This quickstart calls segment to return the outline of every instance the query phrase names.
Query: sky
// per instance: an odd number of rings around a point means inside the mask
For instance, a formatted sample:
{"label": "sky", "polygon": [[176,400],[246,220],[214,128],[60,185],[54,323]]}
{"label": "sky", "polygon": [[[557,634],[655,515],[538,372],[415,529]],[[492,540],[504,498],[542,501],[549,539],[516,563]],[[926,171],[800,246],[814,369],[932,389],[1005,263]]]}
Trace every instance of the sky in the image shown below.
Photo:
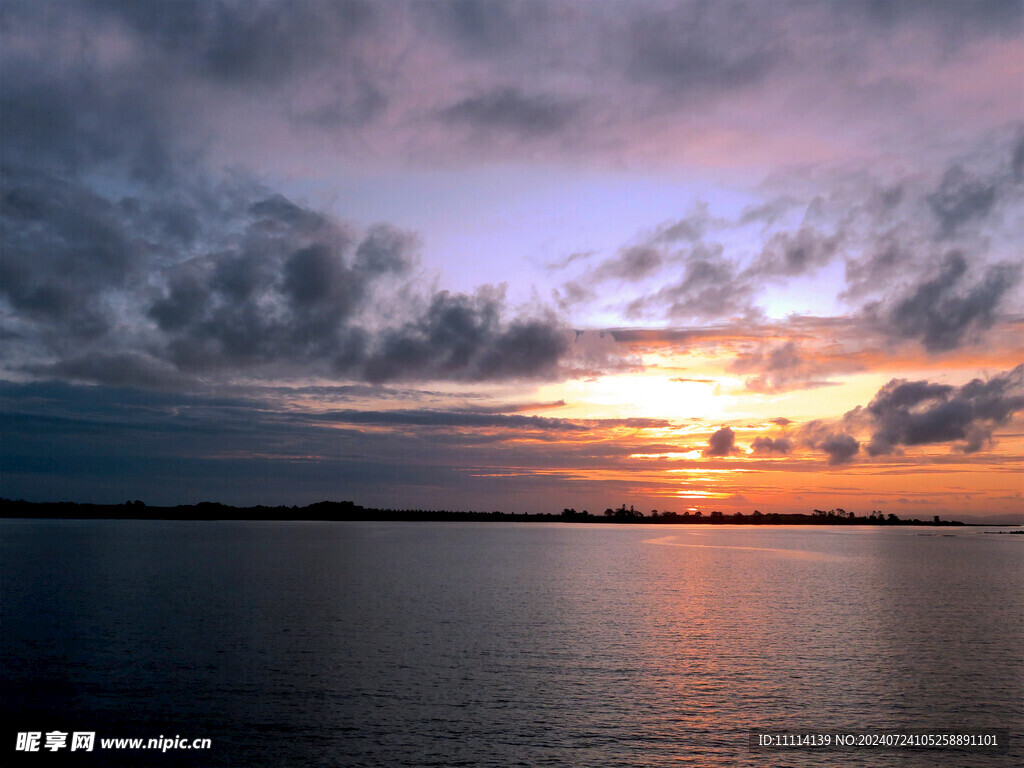
{"label": "sky", "polygon": [[978,521],[1024,521],[1024,5],[1017,1],[871,2],[828,0],[753,2],[263,2],[4,2],[0,3],[0,496],[36,501],[285,504],[347,499],[372,507],[553,512],[634,505],[643,511],[808,512],[816,508]]}

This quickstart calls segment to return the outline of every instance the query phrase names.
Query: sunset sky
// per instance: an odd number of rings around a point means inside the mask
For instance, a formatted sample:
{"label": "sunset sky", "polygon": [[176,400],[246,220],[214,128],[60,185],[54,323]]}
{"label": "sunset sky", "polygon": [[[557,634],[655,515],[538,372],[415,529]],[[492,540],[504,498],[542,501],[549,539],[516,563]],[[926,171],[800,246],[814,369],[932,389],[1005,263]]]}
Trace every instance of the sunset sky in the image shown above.
{"label": "sunset sky", "polygon": [[0,496],[38,501],[283,504],[349,499],[365,506],[551,512],[634,504],[638,509],[804,512],[817,508],[976,520],[1024,520],[1024,5],[1020,2],[478,2],[3,2],[0,8],[0,145],[2,166]]}

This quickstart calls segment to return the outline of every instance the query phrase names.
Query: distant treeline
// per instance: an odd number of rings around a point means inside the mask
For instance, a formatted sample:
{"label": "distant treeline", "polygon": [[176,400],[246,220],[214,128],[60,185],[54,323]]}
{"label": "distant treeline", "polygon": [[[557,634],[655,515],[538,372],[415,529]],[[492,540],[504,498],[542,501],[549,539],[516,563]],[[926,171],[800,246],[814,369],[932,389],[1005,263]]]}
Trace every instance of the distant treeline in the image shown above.
{"label": "distant treeline", "polygon": [[498,511],[403,510],[366,508],[349,501],[324,501],[305,506],[274,506],[236,507],[213,502],[168,507],[148,506],[141,501],[129,501],[119,505],[76,504],[71,502],[37,503],[0,498],[0,517],[13,518],[197,520],[311,520],[334,521],[486,521],[690,525],[694,524],[793,525],[924,525],[961,526],[963,522],[942,520],[936,515],[931,520],[905,519],[878,510],[859,516],[840,508],[825,510],[815,509],[811,514],[743,513],[726,514],[715,510],[706,515],[702,511],[682,512],[652,510],[646,514],[632,507],[608,508],[599,514],[567,508],[560,514],[542,513],[505,513]]}

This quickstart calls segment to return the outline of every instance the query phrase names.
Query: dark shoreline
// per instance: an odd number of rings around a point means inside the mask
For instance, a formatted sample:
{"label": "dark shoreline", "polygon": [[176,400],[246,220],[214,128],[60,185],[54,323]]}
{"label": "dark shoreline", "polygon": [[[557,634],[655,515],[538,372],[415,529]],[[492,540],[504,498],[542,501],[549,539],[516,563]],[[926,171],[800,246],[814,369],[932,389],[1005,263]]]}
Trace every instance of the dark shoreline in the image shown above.
{"label": "dark shoreline", "polygon": [[644,514],[631,508],[608,509],[601,515],[567,509],[561,514],[434,510],[398,510],[365,508],[352,502],[320,502],[302,507],[274,506],[237,507],[211,502],[170,507],[148,506],[140,502],[129,502],[119,505],[101,505],[66,502],[40,503],[0,498],[0,519],[54,519],[280,521],[390,521],[403,522],[450,521],[567,523],[689,525],[721,525],[908,526],[953,527],[986,525],[944,520],[899,519],[894,515],[857,516],[842,510],[815,510],[814,514],[740,513],[730,516],[715,511],[708,515],[677,514],[672,512]]}

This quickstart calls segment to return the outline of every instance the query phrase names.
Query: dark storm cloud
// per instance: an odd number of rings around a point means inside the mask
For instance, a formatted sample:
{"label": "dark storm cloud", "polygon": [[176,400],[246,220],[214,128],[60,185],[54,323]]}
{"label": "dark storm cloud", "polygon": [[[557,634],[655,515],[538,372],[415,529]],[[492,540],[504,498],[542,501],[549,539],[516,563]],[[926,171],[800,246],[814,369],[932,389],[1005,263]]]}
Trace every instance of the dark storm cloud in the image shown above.
{"label": "dark storm cloud", "polygon": [[850,415],[868,420],[874,430],[866,451],[872,456],[898,453],[899,446],[912,446],[939,443],[958,443],[957,449],[965,453],[974,453],[991,443],[994,428],[1006,423],[1014,413],[1024,410],[1024,365],[986,380],[976,379],[960,387],[936,384],[923,381],[892,380],[880,389],[869,405]]}
{"label": "dark storm cloud", "polygon": [[[242,221],[224,222],[229,226],[245,225],[239,246],[190,260],[168,270],[163,295],[154,301],[147,312],[165,335],[167,352],[178,367],[189,370],[290,361],[309,362],[318,359],[341,362],[356,354],[362,341],[358,330],[348,323],[372,294],[372,283],[379,271],[376,263],[350,256],[351,237],[345,229],[276,195],[253,202]],[[375,250],[379,234],[370,233],[359,248]],[[400,258],[395,265],[403,270],[407,263]]]}
{"label": "dark storm cloud", "polygon": [[719,457],[728,456],[736,451],[735,444],[735,436],[733,430],[728,427],[722,427],[710,436],[708,442],[708,447],[702,451],[702,456],[707,457]]}
{"label": "dark storm cloud", "polygon": [[441,110],[439,117],[448,124],[465,125],[475,129],[504,130],[528,136],[536,136],[555,133],[563,129],[577,112],[577,105],[545,94],[527,94],[517,88],[508,87],[495,90],[465,98]]}
{"label": "dark storm cloud", "polygon": [[379,344],[365,361],[365,374],[368,380],[377,382],[415,377],[464,379],[470,381],[509,377],[540,377],[552,375],[560,359],[568,350],[567,332],[551,317],[521,318],[504,325],[501,320],[502,302],[494,291],[482,290],[472,296],[442,292],[436,295],[423,315],[399,328],[382,333]]}
{"label": "dark storm cloud", "polygon": [[[75,182],[45,174],[21,172],[4,176],[0,295],[12,311],[3,323],[11,335],[18,323],[20,363],[29,370],[103,382],[158,381],[160,368],[171,362],[182,380],[199,373],[266,370],[288,363],[295,370],[381,381],[419,377],[468,380],[553,376],[568,347],[565,328],[550,316],[507,318],[502,296],[485,290],[473,296],[443,292],[424,297],[411,273],[418,238],[382,223],[359,235],[344,224],[245,181],[222,187],[171,185],[114,202]],[[391,297],[385,312],[398,320],[381,326],[376,299],[382,290]],[[113,360],[118,364],[104,369],[100,360]]]}
{"label": "dark storm cloud", "polygon": [[766,436],[757,436],[752,443],[751,446],[755,455],[788,454],[792,451],[792,442],[787,438],[781,437],[777,438],[773,438]]}
{"label": "dark storm cloud", "polygon": [[170,271],[165,295],[153,303],[149,313],[169,339],[167,348],[172,360],[183,370],[199,370],[284,363],[380,382],[415,378],[473,380],[552,376],[567,349],[566,330],[551,317],[504,319],[504,301],[496,291],[482,290],[471,296],[443,291],[431,297],[426,307],[404,323],[369,333],[361,320],[374,309],[370,301],[380,282],[390,276],[402,280],[411,266],[416,237],[383,224],[372,227],[357,246],[347,230],[275,196],[250,207],[253,216],[238,249],[187,262]]}
{"label": "dark storm cloud", "polygon": [[950,252],[935,274],[886,306],[875,302],[866,307],[866,315],[874,325],[895,338],[918,339],[928,352],[939,352],[955,348],[967,341],[973,341],[980,333],[994,326],[1001,301],[1021,280],[1021,264],[1004,263],[989,266],[979,278],[974,278],[964,255],[958,252]]}
{"label": "dark storm cloud", "polygon": [[0,292],[15,311],[45,326],[69,332],[73,336],[94,336],[105,331],[111,322],[110,313],[98,297],[105,288],[124,286],[142,247],[125,227],[123,212],[115,205],[82,185],[66,182],[45,173],[5,173],[0,209],[2,257],[0,264]]}

